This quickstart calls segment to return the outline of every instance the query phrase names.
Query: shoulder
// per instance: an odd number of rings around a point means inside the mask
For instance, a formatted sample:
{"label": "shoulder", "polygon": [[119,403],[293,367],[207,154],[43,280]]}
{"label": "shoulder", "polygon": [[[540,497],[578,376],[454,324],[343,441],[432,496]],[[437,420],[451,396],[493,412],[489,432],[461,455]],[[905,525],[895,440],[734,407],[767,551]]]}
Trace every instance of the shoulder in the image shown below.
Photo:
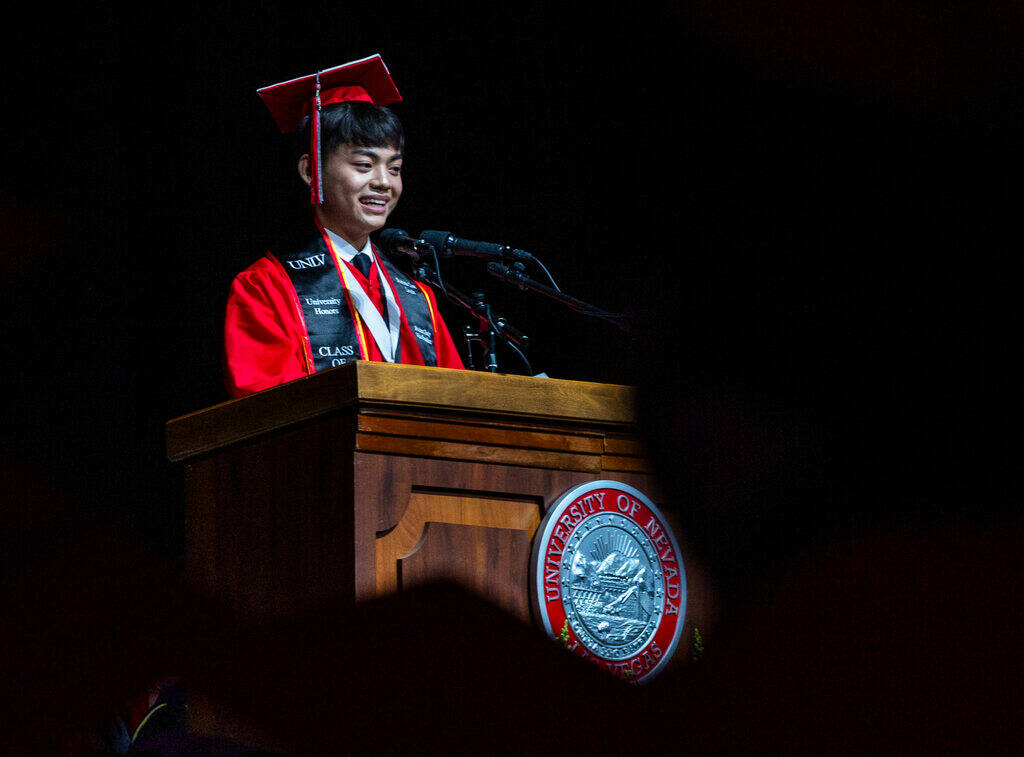
{"label": "shoulder", "polygon": [[236,278],[252,278],[261,276],[282,274],[284,272],[281,264],[272,252],[268,251],[265,255],[257,260],[237,275]]}
{"label": "shoulder", "polygon": [[232,285],[232,290],[262,290],[270,286],[275,286],[288,278],[280,263],[272,254],[269,253],[235,276]]}

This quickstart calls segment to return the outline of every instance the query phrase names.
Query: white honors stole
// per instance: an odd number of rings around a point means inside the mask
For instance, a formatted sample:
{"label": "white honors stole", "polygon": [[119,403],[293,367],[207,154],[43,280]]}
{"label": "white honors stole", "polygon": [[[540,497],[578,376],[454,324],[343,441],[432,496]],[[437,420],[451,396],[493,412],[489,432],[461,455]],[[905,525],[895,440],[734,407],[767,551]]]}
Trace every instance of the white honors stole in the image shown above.
{"label": "white honors stole", "polygon": [[[345,288],[348,292],[355,309],[372,336],[385,361],[393,363],[398,359],[400,340],[401,314],[396,295],[387,277],[383,271],[383,265],[378,259],[376,267],[381,284],[381,291],[385,299],[388,316],[387,324],[357,278],[353,276],[344,259],[338,252],[338,248],[351,250],[356,254],[354,247],[326,228],[325,239],[336,262]],[[368,240],[363,252],[375,260],[371,245]]]}

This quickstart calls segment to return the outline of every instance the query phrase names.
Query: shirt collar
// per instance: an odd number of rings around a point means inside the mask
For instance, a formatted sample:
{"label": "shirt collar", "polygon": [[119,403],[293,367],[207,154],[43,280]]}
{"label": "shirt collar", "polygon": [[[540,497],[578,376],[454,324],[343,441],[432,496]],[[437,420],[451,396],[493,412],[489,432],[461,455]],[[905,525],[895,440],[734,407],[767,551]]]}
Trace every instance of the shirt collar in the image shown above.
{"label": "shirt collar", "polygon": [[325,227],[325,230],[331,240],[338,255],[346,262],[351,262],[354,257],[361,252],[369,257],[373,261],[375,257],[373,253],[372,245],[368,236],[366,244],[362,250],[358,250],[352,245],[341,237]]}

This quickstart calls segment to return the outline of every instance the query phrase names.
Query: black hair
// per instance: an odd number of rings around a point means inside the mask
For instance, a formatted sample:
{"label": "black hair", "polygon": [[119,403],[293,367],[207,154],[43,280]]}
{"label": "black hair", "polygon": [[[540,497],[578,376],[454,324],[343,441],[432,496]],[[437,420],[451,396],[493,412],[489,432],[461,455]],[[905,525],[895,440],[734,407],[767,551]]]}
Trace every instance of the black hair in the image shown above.
{"label": "black hair", "polygon": [[[387,108],[363,101],[349,101],[324,107],[321,112],[321,153],[325,158],[340,145],[347,144],[363,147],[391,147],[402,153],[404,149],[405,138],[402,126],[396,115]],[[299,156],[309,152],[312,117],[304,117],[299,125],[297,148]]]}

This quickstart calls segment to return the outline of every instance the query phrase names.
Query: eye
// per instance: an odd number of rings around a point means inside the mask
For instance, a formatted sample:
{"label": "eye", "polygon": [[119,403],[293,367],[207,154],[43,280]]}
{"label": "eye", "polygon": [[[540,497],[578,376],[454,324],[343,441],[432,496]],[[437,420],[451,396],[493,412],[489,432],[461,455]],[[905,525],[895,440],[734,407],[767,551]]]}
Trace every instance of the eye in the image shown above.
{"label": "eye", "polygon": [[368,170],[372,168],[372,164],[368,162],[360,162],[356,163],[353,163],[353,166],[363,170]]}
{"label": "eye", "polygon": [[395,166],[391,166],[389,170],[391,174],[396,176],[401,174],[402,167],[400,164]]}

